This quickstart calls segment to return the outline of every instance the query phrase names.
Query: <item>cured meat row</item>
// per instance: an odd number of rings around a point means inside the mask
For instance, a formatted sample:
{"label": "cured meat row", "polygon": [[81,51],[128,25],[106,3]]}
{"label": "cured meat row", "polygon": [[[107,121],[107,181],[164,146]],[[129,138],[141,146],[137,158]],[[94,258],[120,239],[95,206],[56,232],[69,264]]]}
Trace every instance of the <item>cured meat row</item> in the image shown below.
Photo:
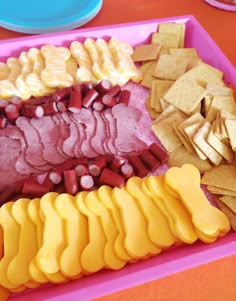
{"label": "cured meat row", "polygon": [[74,158],[85,157],[91,158],[104,154],[125,155],[142,150],[146,147],[146,143],[139,139],[136,135],[136,131],[138,123],[142,117],[142,113],[139,109],[122,104],[118,104],[101,112],[83,108],[77,113],[65,112],[39,118],[29,118],[21,116],[16,121],[16,125],[8,127],[0,131],[0,159],[1,173],[5,175],[0,180],[0,191],[21,179],[27,177],[32,174],[38,174],[50,169],[53,166],[60,165],[68,159]]}

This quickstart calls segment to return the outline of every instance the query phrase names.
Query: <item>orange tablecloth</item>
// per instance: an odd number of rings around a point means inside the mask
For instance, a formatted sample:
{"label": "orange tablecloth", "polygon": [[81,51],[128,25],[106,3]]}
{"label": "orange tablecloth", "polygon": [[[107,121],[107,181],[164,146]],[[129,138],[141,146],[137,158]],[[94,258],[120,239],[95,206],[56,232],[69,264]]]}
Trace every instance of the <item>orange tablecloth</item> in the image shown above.
{"label": "orange tablecloth", "polygon": [[[236,37],[235,33],[236,23],[236,13],[223,11],[210,6],[202,0],[109,0],[104,0],[103,6],[99,14],[91,21],[82,27],[89,27],[135,21],[191,14],[195,16],[219,46],[232,63],[236,66]],[[132,288],[97,299],[96,301],[126,301],[128,300],[137,301],[219,301],[223,300],[228,301],[236,301],[236,256],[231,256],[182,272]],[[23,36],[26,34],[13,32],[0,27],[0,39],[4,39]]]}

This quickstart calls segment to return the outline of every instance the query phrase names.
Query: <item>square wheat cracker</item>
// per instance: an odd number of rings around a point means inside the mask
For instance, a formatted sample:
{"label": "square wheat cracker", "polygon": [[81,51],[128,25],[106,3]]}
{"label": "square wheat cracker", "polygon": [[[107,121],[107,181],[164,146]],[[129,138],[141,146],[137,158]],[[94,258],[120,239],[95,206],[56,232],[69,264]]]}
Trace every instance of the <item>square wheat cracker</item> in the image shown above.
{"label": "square wheat cracker", "polygon": [[166,49],[173,48],[177,48],[179,44],[179,35],[174,33],[166,33],[154,32],[152,35],[151,43],[154,44],[161,44],[162,50],[163,48]]}
{"label": "square wheat cracker", "polygon": [[165,80],[161,80],[155,79],[152,81],[151,96],[151,107],[157,111],[157,112],[161,112],[163,111],[162,108],[160,101],[160,99],[171,86],[173,83],[173,81]]}
{"label": "square wheat cracker", "polygon": [[197,154],[195,153],[190,153],[183,145],[171,152],[169,152],[169,158],[167,163],[169,167],[175,166],[178,167],[182,167],[183,164],[188,164],[186,163],[192,164],[197,167],[201,174],[212,169],[212,167],[210,163],[206,160],[201,160]]}
{"label": "square wheat cracker", "polygon": [[236,196],[236,191],[229,190],[224,188],[216,187],[211,185],[207,185],[207,188],[211,193],[225,196]]}
{"label": "square wheat cracker", "polygon": [[214,96],[211,102],[211,103],[210,107],[206,116],[207,121],[211,122],[215,119],[218,112],[223,111],[224,113],[224,111],[228,112],[232,114],[236,114],[236,106],[235,101],[233,96]]}
{"label": "square wheat cracker", "polygon": [[148,44],[144,45],[139,45],[134,48],[134,52],[132,55],[132,60],[135,62],[139,62],[153,60],[157,59],[161,46],[160,44]]}
{"label": "square wheat cracker", "polygon": [[207,141],[207,137],[209,132],[211,128],[211,124],[207,121],[203,123],[201,127],[194,136],[193,139],[194,142],[200,149],[208,158],[213,164],[218,165],[220,164],[223,158],[222,157]]}
{"label": "square wheat cracker", "polygon": [[206,185],[210,185],[230,190],[236,191],[236,165],[222,164],[218,166],[217,166],[212,170],[204,174],[201,180],[201,183]]}
{"label": "square wheat cracker", "polygon": [[182,120],[184,120],[184,115],[180,112],[176,110],[169,114],[167,118],[163,118],[158,121],[160,122],[154,122],[151,126],[151,128],[154,133],[166,150],[169,152],[174,150],[181,145],[182,145],[182,143],[175,133],[173,126],[173,124]]}
{"label": "square wheat cracker", "polygon": [[153,73],[153,76],[157,77],[161,79],[172,80],[177,80],[180,76],[186,72],[188,65],[188,61],[185,57],[177,56],[169,54],[162,54],[159,58]]}
{"label": "square wheat cracker", "polygon": [[[178,125],[177,124],[176,131],[186,148],[189,152],[194,153],[196,152],[195,147],[191,141],[189,137],[185,132],[185,131],[183,130],[189,126],[199,123],[203,123],[205,120],[200,113],[196,113],[194,114]],[[181,138],[182,136],[182,140]]]}
{"label": "square wheat cracker", "polygon": [[163,22],[158,25],[158,29],[157,31],[161,33],[178,34],[179,36],[179,42],[178,46],[181,48],[184,48],[185,36],[186,25],[183,23],[168,23]]}
{"label": "square wheat cracker", "polygon": [[226,119],[225,122],[225,124],[229,138],[230,142],[231,145],[233,150],[236,151],[236,119]]}
{"label": "square wheat cracker", "polygon": [[163,97],[166,101],[175,106],[180,110],[186,114],[191,115],[194,110],[205,96],[206,94],[206,90],[195,82],[193,81],[186,80],[181,77],[179,79],[175,81],[175,82],[165,94]]}
{"label": "square wheat cracker", "polygon": [[232,163],[234,160],[235,155],[233,150],[232,150],[231,146],[225,143],[214,134],[214,132],[215,122],[213,122],[210,130],[207,137],[207,141],[222,157],[230,163]]}

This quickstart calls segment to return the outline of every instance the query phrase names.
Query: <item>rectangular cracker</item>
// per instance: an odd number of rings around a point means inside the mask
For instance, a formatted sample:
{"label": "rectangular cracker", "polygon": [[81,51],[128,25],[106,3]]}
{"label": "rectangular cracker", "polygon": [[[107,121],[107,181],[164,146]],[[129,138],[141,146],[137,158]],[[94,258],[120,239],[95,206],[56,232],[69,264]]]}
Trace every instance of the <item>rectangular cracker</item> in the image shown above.
{"label": "rectangular cracker", "polygon": [[188,59],[186,59],[186,57],[172,55],[170,54],[161,54],[157,62],[155,69],[152,75],[161,79],[171,80],[175,80],[179,78],[180,76],[186,72],[188,65]]}
{"label": "rectangular cracker", "polygon": [[175,34],[179,35],[179,42],[178,47],[180,48],[184,48],[185,36],[186,25],[183,23],[171,23],[173,22],[168,23],[163,22],[158,25],[158,32],[160,33],[164,33]]}
{"label": "rectangular cracker", "polygon": [[207,121],[202,124],[202,125],[194,136],[193,139],[194,142],[199,148],[208,158],[213,164],[218,165],[220,164],[222,160],[222,156],[207,142],[207,137],[209,132],[211,128],[211,124]]}
{"label": "rectangular cracker", "polygon": [[210,171],[205,173],[202,178],[201,181],[202,184],[214,186],[226,189],[235,191],[236,192],[236,165],[222,164],[221,165],[214,167],[214,169]]}
{"label": "rectangular cracker", "polygon": [[191,153],[186,149],[184,145],[183,145],[179,147],[172,152],[169,152],[169,158],[167,163],[169,167],[175,166],[178,167],[182,167],[182,165],[187,163],[192,164],[197,167],[201,174],[212,169],[212,167],[208,160],[201,160],[197,154],[195,153]]}

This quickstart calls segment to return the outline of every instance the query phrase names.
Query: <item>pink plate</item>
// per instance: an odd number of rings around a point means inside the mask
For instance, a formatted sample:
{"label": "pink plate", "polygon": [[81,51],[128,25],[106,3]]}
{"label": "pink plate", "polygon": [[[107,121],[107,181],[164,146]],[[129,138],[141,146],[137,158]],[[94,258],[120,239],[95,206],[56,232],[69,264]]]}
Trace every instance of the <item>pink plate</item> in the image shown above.
{"label": "pink plate", "polygon": [[[59,301],[70,300],[78,300],[83,301],[88,300],[120,290],[169,275],[190,268],[236,253],[236,233],[232,232],[222,238],[219,238],[214,244],[206,244],[198,242],[193,245],[186,245],[164,252],[159,255],[149,259],[128,265],[121,270],[117,271],[104,271],[60,285],[54,285],[38,288],[13,296],[11,300],[18,301],[24,301],[27,299],[36,301],[43,300],[55,300]],[[84,29],[40,35],[2,41],[0,43],[0,56],[2,61],[6,60],[8,56],[17,56],[22,51],[27,50],[32,47],[39,47],[45,44],[50,44],[67,46],[70,45],[71,41],[78,40],[84,41],[86,37],[96,38],[100,37],[107,38],[113,36],[134,46],[141,43],[146,43],[150,42],[152,32],[156,31],[159,23],[164,22],[177,22],[186,24],[186,36],[185,47],[196,47],[199,54],[205,62],[223,71],[224,73],[224,80],[236,87],[236,69],[195,18],[191,15],[151,20],[124,24]]]}
{"label": "pink plate", "polygon": [[220,1],[216,0],[205,0],[207,3],[211,5],[220,9],[222,9],[228,11],[236,12],[236,5],[236,1],[235,3],[234,1],[235,5],[233,3],[232,5],[224,3]]}

